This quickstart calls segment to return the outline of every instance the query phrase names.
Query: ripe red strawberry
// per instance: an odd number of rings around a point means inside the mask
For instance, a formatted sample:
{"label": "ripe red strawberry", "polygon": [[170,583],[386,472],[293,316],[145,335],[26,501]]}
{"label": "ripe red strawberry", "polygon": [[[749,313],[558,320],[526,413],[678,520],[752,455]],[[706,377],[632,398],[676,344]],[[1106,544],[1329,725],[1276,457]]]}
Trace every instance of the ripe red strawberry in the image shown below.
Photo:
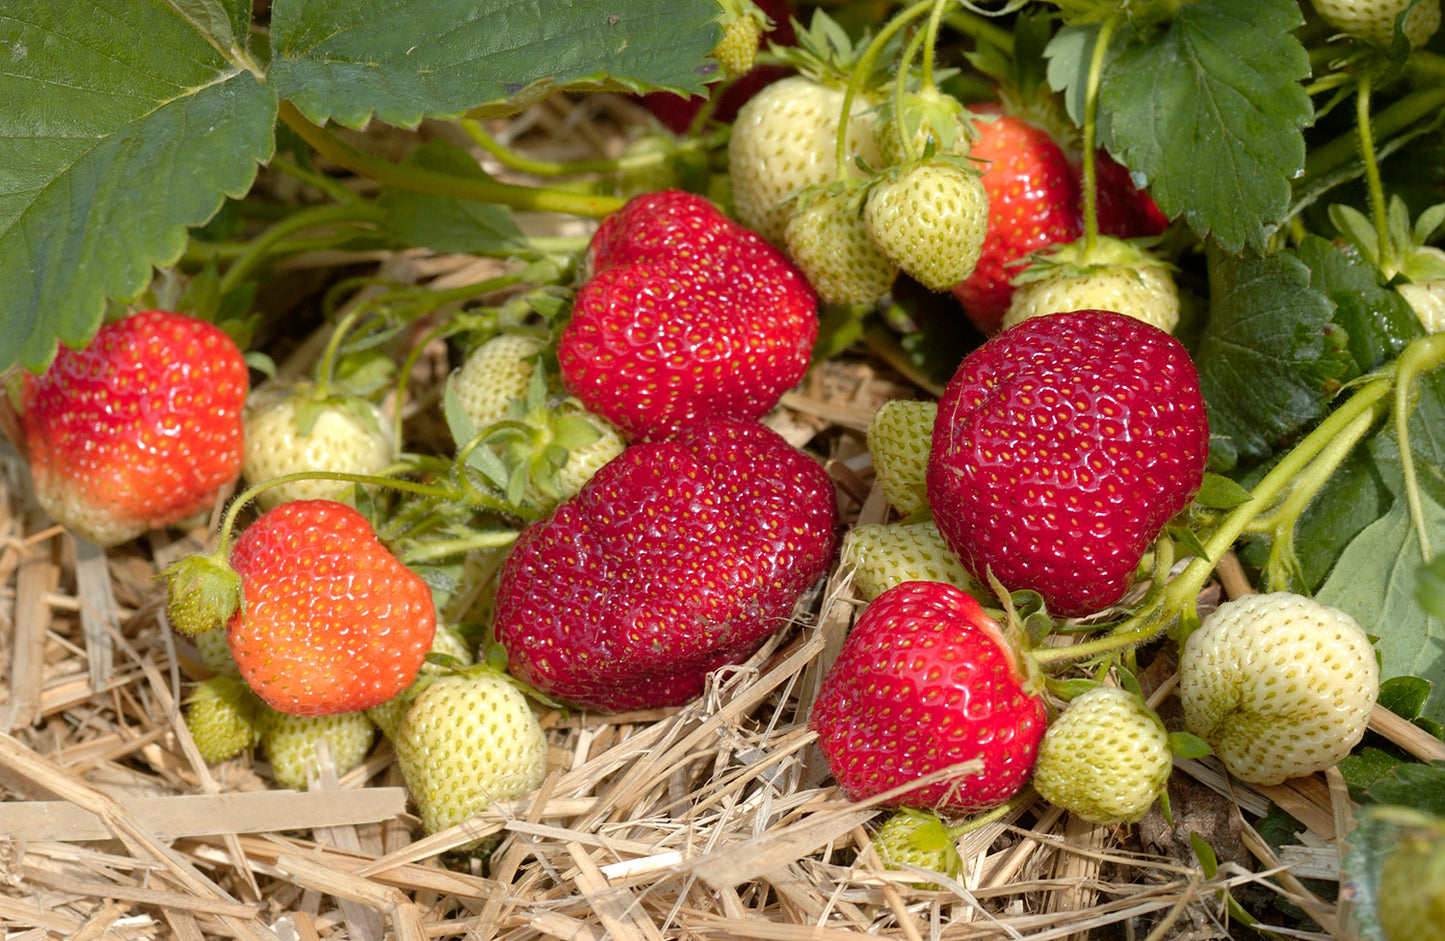
{"label": "ripe red strawberry", "polygon": [[1113,159],[1105,150],[1096,150],[1095,171],[1097,189],[1096,206],[1098,233],[1124,239],[1129,239],[1161,235],[1168,227],[1169,220],[1147,192],[1136,186],[1127,168]]}
{"label": "ripe red strawberry", "polygon": [[242,580],[243,604],[227,624],[229,646],[244,680],[271,706],[290,715],[316,716],[359,711],[384,702],[413,682],[432,643],[436,618],[430,588],[379,543],[368,521],[356,510],[332,500],[287,502],[263,514],[236,539],[229,561]]}
{"label": "ripe red strawberry", "polygon": [[[972,322],[985,334],[997,332],[1012,295],[1010,280],[1018,271],[1009,264],[1052,244],[1072,241],[1082,232],[1078,214],[1079,184],[1064,150],[1046,130],[1018,116],[1000,115],[993,120],[978,120],[979,140],[973,144],[969,156],[983,165],[982,181],[989,198],[988,231],[979,261],[973,273],[952,290]],[[978,109],[988,113],[996,108]]]}
{"label": "ripe red strawberry", "polygon": [[62,349],[43,375],[24,375],[21,400],[23,428],[37,500],[51,516],[97,545],[114,546],[152,529],[174,524],[211,507],[221,491],[239,476],[243,454],[242,412],[248,388],[248,370],[236,343],[211,324],[179,314],[153,309],[103,326],[83,350]]}
{"label": "ripe red strawberry", "polygon": [[886,802],[891,805],[933,808],[943,814],[972,812],[999,805],[1017,793],[1028,779],[1047,720],[1043,699],[1029,691],[997,623],[968,595],[951,586],[932,582],[906,582],[877,597],[859,618],[825,680],[811,714],[810,725],[840,787],[854,800],[865,800],[951,766],[980,758],[983,770],[914,789]]}
{"label": "ripe red strawberry", "polygon": [[1183,345],[1159,328],[1114,312],[1082,311],[1031,318],[997,335],[966,357],[941,398],[927,480],[930,501],[939,531],[971,574],[984,581],[989,570],[1008,590],[1037,590],[1055,615],[1076,616],[1095,612],[1117,602],[1131,585],[1136,566],[1165,523],[1188,505],[1201,484],[1210,435],[1196,371]]}
{"label": "ripe red strawberry", "polygon": [[832,484],[819,465],[758,422],[716,419],[684,429],[674,440],[635,444],[600,469],[579,494],[521,533],[501,573],[494,611],[495,634],[508,653],[510,671],[550,696],[592,709],[618,711],[682,704],[700,694],[707,672],[747,658],[768,634],[784,625],[800,595],[826,570],[834,554],[838,517]]}
{"label": "ripe red strawberry", "polygon": [[634,440],[663,436],[686,424],[714,416],[757,417],[768,411],[804,374],[818,330],[817,298],[803,276],[785,257],[752,232],[728,220],[703,199],[677,190],[638,196],[598,230],[588,255],[595,273],[576,294],[572,316],[560,335],[557,352],[563,383],[590,411],[604,416]]}

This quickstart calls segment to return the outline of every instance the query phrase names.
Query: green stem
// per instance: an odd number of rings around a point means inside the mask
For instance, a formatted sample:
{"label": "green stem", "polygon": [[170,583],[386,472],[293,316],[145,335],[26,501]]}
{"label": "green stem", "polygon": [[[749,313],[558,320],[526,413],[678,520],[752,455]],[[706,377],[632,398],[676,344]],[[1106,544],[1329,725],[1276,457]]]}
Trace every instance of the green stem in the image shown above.
{"label": "green stem", "polygon": [[357,201],[362,197],[337,181],[323,173],[301,167],[293,161],[274,156],[267,166],[271,169],[285,173],[296,179],[317,189],[331,198],[334,202],[341,203]]}
{"label": "green stem", "polygon": [[[1402,132],[1422,122],[1436,118],[1445,106],[1445,80],[1432,85],[1422,85],[1419,89],[1400,99],[1373,117],[1373,134],[1381,140]],[[1310,187],[1309,182],[1328,175],[1350,162],[1357,154],[1357,137],[1353,132],[1312,149],[1306,161],[1305,175],[1300,188],[1307,191]]]}
{"label": "green stem", "polygon": [[924,41],[925,33],[920,31],[910,39],[898,63],[894,92],[894,105],[895,113],[892,130],[899,146],[899,151],[904,163],[910,163],[918,157],[912,138],[902,117],[910,67]]}
{"label": "green stem", "polygon": [[1014,36],[1010,31],[999,26],[991,18],[966,10],[957,10],[945,19],[951,29],[965,36],[972,36],[975,40],[992,45],[1011,58],[1014,50]]}
{"label": "green stem", "polygon": [[[671,156],[671,152],[663,151],[626,155],[616,159],[559,162],[542,160],[524,155],[503,145],[487,132],[482,122],[472,119],[462,119],[459,124],[472,140],[507,167],[533,176],[552,177],[599,173],[610,173],[641,169],[663,163]],[[720,129],[704,136],[680,142],[676,150],[702,150],[718,146],[726,140],[727,129]]]}
{"label": "green stem", "polygon": [[[1378,258],[1383,272],[1387,278],[1393,276],[1395,268],[1388,236],[1386,203],[1378,166],[1371,124],[1370,105],[1372,96],[1373,78],[1366,72],[1360,76],[1356,93],[1356,119],[1360,153],[1363,163],[1372,216],[1376,232]],[[1385,270],[1387,265],[1391,270]]]}
{"label": "green stem", "polygon": [[921,89],[928,93],[936,88],[933,74],[936,44],[944,10],[952,4],[952,0],[937,0],[931,12],[925,32],[926,38],[923,48],[923,55],[921,67]]}
{"label": "green stem", "polygon": [[325,399],[329,393],[334,363],[343,339],[355,324],[363,312],[369,308],[363,304],[353,308],[344,315],[333,328],[325,348],[318,360],[315,372],[315,382],[314,391],[317,399]]}
{"label": "green stem", "polygon": [[384,215],[373,203],[357,201],[343,204],[328,204],[298,211],[272,226],[248,244],[220,279],[219,289],[223,294],[237,287],[257,268],[279,243],[298,232],[317,227],[347,222],[379,223]]}
{"label": "green stem", "polygon": [[468,538],[448,540],[406,550],[402,555],[401,562],[408,565],[434,561],[476,549],[497,548],[508,546],[514,542],[519,535],[518,531],[498,531],[476,534]]}
{"label": "green stem", "polygon": [[321,155],[346,169],[382,184],[404,190],[504,205],[513,209],[557,212],[597,218],[604,217],[622,206],[623,200],[616,197],[594,194],[578,194],[503,183],[488,177],[457,176],[420,167],[393,163],[366,153],[346,143],[310,121],[290,101],[281,101],[279,117]]}
{"label": "green stem", "polygon": [[1420,543],[1423,563],[1430,563],[1433,554],[1416,477],[1412,452],[1409,446],[1408,423],[1413,402],[1413,385],[1417,377],[1439,365],[1445,358],[1445,333],[1436,333],[1412,342],[1396,361],[1398,386],[1396,394],[1394,417],[1407,501]]}
{"label": "green stem", "polygon": [[850,173],[847,149],[847,138],[852,110],[852,104],[865,78],[873,73],[884,50],[894,35],[914,19],[933,8],[934,0],[920,0],[894,16],[872,40],[850,75],[840,110],[840,119],[836,143],[836,157],[837,179],[845,179]]}
{"label": "green stem", "polygon": [[1096,166],[1097,119],[1099,90],[1104,62],[1112,35],[1118,24],[1118,16],[1112,16],[1102,22],[1092,51],[1086,85],[1085,112],[1082,147],[1082,182],[1084,202],[1084,258],[1090,257],[1096,248],[1098,236]]}

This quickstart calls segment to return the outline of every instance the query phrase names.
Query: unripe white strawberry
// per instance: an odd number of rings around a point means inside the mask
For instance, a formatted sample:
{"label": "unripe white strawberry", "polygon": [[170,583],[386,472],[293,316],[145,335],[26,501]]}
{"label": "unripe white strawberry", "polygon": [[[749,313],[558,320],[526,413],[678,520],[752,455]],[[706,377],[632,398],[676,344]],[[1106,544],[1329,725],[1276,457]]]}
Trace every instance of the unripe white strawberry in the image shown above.
{"label": "unripe white strawberry", "polygon": [[1144,815],[1166,787],[1173,766],[1169,735],[1158,716],[1134,693],[1120,688],[1099,686],[1082,693],[1048,726],[1040,745],[1033,776],[1034,787],[1047,801],[1085,820],[1101,824],[1133,823]]}
{"label": "unripe white strawberry", "polygon": [[916,523],[874,524],[856,525],[845,534],[840,555],[844,565],[852,565],[854,585],[863,599],[870,601],[896,585],[910,581],[944,582],[967,592],[976,591],[977,585],[945,543],[935,524],[930,520]]}
{"label": "unripe white strawberry", "polygon": [[[912,867],[928,870],[956,878],[962,870],[962,860],[954,841],[937,815],[927,811],[904,809],[895,812],[882,823],[872,837],[874,848],[886,868],[893,869]],[[920,882],[912,885],[925,890],[937,890],[938,884]]]}
{"label": "unripe white strawberry", "polygon": [[[786,77],[763,88],[740,109],[732,126],[728,149],[730,177],[737,219],[775,245],[781,245],[788,212],[782,200],[803,187],[833,181],[836,171],[836,141],[845,90],[802,75]],[[855,156],[875,167],[880,163],[874,132],[873,102],[860,95],[854,99],[847,129],[848,171],[851,176],[862,175],[856,168]]]}
{"label": "unripe white strawberry", "polygon": [[888,292],[897,277],[898,267],[880,252],[869,237],[858,208],[851,203],[849,193],[817,193],[796,202],[790,212],[784,231],[787,254],[804,274],[821,299],[829,304],[865,306],[874,304]]}
{"label": "unripe white strawberry", "polygon": [[559,495],[563,499],[576,495],[600,468],[623,452],[628,444],[617,427],[599,415],[580,409],[565,414],[583,418],[597,433],[596,437],[588,443],[573,446],[568,449],[567,460],[558,472]]}
{"label": "unripe white strawberry", "polygon": [[202,662],[212,673],[238,679],[240,678],[240,670],[230,650],[226,637],[225,626],[203,631],[192,638]]}
{"label": "unripe white strawberry", "polygon": [[[388,740],[393,740],[418,691],[430,682],[429,678],[449,672],[455,667],[437,665],[431,662],[425,662],[418,673],[418,677],[409,688],[378,705],[365,710],[365,714],[380,730]],[[441,654],[454,660],[461,666],[469,666],[474,663],[474,657],[469,646],[460,634],[440,622],[434,633],[433,640],[429,654]]]}
{"label": "unripe white strawberry", "polygon": [[258,722],[262,747],[276,782],[284,787],[306,789],[309,780],[317,774],[317,743],[324,738],[327,742],[330,759],[338,777],[359,766],[369,753],[375,740],[376,727],[363,712],[342,713],[328,716],[310,717],[282,713],[263,704]]}
{"label": "unripe white strawberry", "polygon": [[463,364],[452,377],[452,387],[463,409],[478,429],[506,418],[513,400],[526,398],[535,368],[536,358],[545,348],[543,341],[532,336],[503,333],[489,339],[469,353]]}
{"label": "unripe white strawberry", "polygon": [[905,517],[928,508],[926,477],[934,423],[937,415],[937,401],[929,401],[896,399],[887,401],[875,411],[866,433],[867,446],[873,461],[876,481],[895,510]]}
{"label": "unripe white strawberry", "polygon": [[1070,311],[1089,310],[1109,310],[1136,318],[1168,332],[1173,332],[1180,318],[1180,302],[1173,276],[1146,253],[1117,239],[1101,235],[1094,250],[1085,258],[1080,243],[1059,248],[1043,262],[1035,262],[1018,280],[1009,308],[1002,321],[1003,330],[1029,318]]}
{"label": "unripe white strawberry", "polygon": [[419,694],[393,739],[401,770],[428,834],[454,825],[487,808],[492,802],[520,797],[539,786],[545,775],[546,743],[541,727],[525,695],[504,675],[479,667],[465,673],[436,678]]}
{"label": "unripe white strawberry", "polygon": [[864,222],[870,237],[879,250],[919,283],[936,292],[948,291],[968,277],[977,265],[987,233],[989,199],[978,171],[945,160],[930,160],[907,167],[894,179],[884,179],[874,184],[865,203]]}
{"label": "unripe white strawberry", "polygon": [[[1413,0],[1313,0],[1315,9],[1325,21],[1340,31],[1375,44],[1388,47],[1393,43],[1396,19],[1410,7]],[[1441,9],[1439,0],[1424,0],[1411,9],[1402,29],[1412,48],[1423,46],[1438,31],[1441,21]]]}
{"label": "unripe white strawberry", "polygon": [[1365,633],[1349,614],[1298,594],[1279,592],[1245,597],[1221,605],[1187,638],[1180,659],[1180,694],[1187,728],[1206,741],[1232,774],[1248,783],[1269,784],[1332,767],[1360,741],[1378,695],[1379,679],[1375,654]]}
{"label": "unripe white strawberry", "polygon": [[1416,314],[1425,330],[1430,333],[1445,331],[1445,280],[1434,280],[1421,283],[1412,282],[1398,284],[1396,289]]}
{"label": "unripe white strawberry", "polygon": [[[287,474],[310,471],[326,471],[359,474],[380,474],[394,461],[395,448],[388,421],[377,407],[364,399],[349,397],[318,402],[311,397],[309,384],[302,384],[293,389],[259,393],[245,415],[245,455],[242,475],[253,485]],[[256,501],[264,510],[295,500],[326,499],[352,504],[355,484],[314,478],[283,484],[261,492]]]}

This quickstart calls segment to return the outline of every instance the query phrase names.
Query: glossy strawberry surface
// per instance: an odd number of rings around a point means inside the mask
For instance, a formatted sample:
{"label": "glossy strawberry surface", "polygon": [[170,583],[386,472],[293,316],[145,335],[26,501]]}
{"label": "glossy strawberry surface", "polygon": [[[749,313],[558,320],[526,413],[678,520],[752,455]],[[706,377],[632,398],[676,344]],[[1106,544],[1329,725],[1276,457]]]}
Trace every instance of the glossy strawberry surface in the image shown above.
{"label": "glossy strawberry surface", "polygon": [[113,545],[211,508],[221,490],[237,480],[243,459],[242,411],[248,390],[248,371],[237,345],[214,325],[184,315],[152,309],[103,326],[84,350],[62,348],[43,375],[25,375],[22,390],[23,428],[37,499],[54,518],[96,544]]}
{"label": "glossy strawberry surface", "polygon": [[952,586],[933,582],[905,582],[877,597],[860,616],[822,686],[809,721],[839,786],[854,800],[869,799],[955,765],[978,760],[982,765],[886,799],[885,804],[933,808],[942,813],[967,813],[999,805],[1017,793],[1028,780],[1047,719],[1042,699],[1026,690],[1023,677],[1006,646],[999,627],[970,596]]}
{"label": "glossy strawberry surface", "polygon": [[1114,312],[1081,311],[1033,318],[999,334],[966,357],[941,397],[927,479],[929,498],[939,530],[965,567],[983,581],[989,571],[1008,589],[1039,591],[1055,615],[1078,617],[1117,603],[1132,583],[1135,567],[1167,521],[1186,507],[1201,484],[1209,440],[1208,422],[1195,368],[1182,344],[1160,329]]}
{"label": "glossy strawberry surface", "polygon": [[747,658],[768,634],[784,626],[799,596],[825,572],[834,555],[838,517],[832,484],[819,465],[767,428],[753,421],[718,419],[689,428],[670,440],[635,444],[596,473],[580,493],[522,532],[501,574],[495,609],[495,634],[508,653],[511,672],[549,695],[588,708],[612,712],[682,704],[700,694],[707,672]]}

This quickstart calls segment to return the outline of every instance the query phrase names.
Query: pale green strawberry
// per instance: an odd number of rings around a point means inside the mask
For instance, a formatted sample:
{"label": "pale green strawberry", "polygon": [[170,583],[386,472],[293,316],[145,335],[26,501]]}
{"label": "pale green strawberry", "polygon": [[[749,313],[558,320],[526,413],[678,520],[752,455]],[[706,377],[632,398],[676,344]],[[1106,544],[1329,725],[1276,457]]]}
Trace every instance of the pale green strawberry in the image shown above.
{"label": "pale green strawberry", "polygon": [[1169,270],[1143,251],[1123,241],[1100,235],[1095,249],[1086,255],[1080,242],[1053,249],[1044,259],[1033,262],[1015,282],[1014,295],[1001,323],[1004,330],[1028,318],[1069,311],[1108,310],[1133,317],[1171,333],[1180,321],[1180,303],[1177,288]]}
{"label": "pale green strawberry", "polygon": [[[287,474],[310,471],[326,471],[359,474],[380,474],[392,464],[396,450],[388,421],[375,405],[358,397],[339,397],[318,401],[311,396],[311,385],[303,383],[291,389],[262,390],[248,405],[245,417],[245,455],[242,472],[248,482],[255,485]],[[313,479],[279,485],[262,492],[256,500],[264,510],[295,500],[326,499],[353,504],[354,483]]]}
{"label": "pale green strawberry", "polygon": [[377,728],[363,711],[316,717],[289,715],[263,705],[259,723],[261,744],[275,781],[283,787],[305,790],[310,779],[318,775],[317,758],[317,744],[323,737],[327,742],[331,763],[338,778],[360,765],[368,755],[375,740]]}
{"label": "pale green strawberry", "polygon": [[922,285],[936,292],[948,291],[968,277],[978,263],[988,227],[988,196],[977,170],[944,159],[934,159],[907,166],[896,177],[888,176],[873,184],[864,206],[864,223],[871,239],[881,252]]}
{"label": "pale green strawberry", "polygon": [[1420,813],[1420,826],[1403,832],[1396,846],[1388,852],[1381,868],[1377,904],[1380,927],[1387,941],[1445,941],[1445,820]]}
{"label": "pale green strawberry", "polygon": [[1165,790],[1173,766],[1169,735],[1158,716],[1134,693],[1120,688],[1099,686],[1077,695],[1048,727],[1041,742],[1034,768],[1033,784],[1038,793],[1054,805],[1088,821],[1105,824],[1132,823],[1141,818]]}
{"label": "pale green strawberry", "polygon": [[[885,167],[898,165],[921,156],[931,140],[937,154],[948,155],[965,155],[978,134],[970,114],[961,102],[934,86],[905,93],[901,102],[888,101],[880,108],[877,135],[879,149]],[[911,146],[911,152],[904,148],[905,137]]]}
{"label": "pale green strawberry", "polygon": [[441,665],[428,661],[423,664],[416,679],[410,687],[385,702],[365,710],[365,714],[380,730],[388,740],[393,740],[398,729],[417,692],[429,682],[428,678],[450,672],[458,666],[465,667],[474,663],[474,656],[468,643],[455,631],[440,622],[435,631],[431,648],[428,655],[438,654],[455,660],[455,665]]}
{"label": "pale green strawberry", "polygon": [[894,399],[886,402],[877,409],[866,432],[867,446],[873,462],[876,481],[895,510],[905,517],[928,508],[926,477],[934,423],[937,415],[937,402],[930,401]]}
{"label": "pale green strawberry", "polygon": [[204,631],[192,638],[202,662],[212,673],[240,679],[239,667],[230,651],[224,626]]}
{"label": "pale green strawberry", "polygon": [[1375,654],[1367,635],[1349,614],[1304,596],[1280,592],[1245,596],[1217,607],[1188,638],[1180,655],[1180,696],[1187,728],[1207,742],[1232,775],[1248,782],[1267,785],[1332,767],[1360,741],[1378,695],[1379,673]]}
{"label": "pale green strawberry", "polygon": [[572,409],[564,406],[560,413],[560,417],[574,416],[582,419],[595,430],[596,436],[586,443],[569,442],[567,460],[557,472],[559,497],[563,499],[576,495],[601,467],[622,453],[627,444],[617,427],[602,417],[578,407]]}
{"label": "pale green strawberry", "polygon": [[1441,8],[1439,0],[1423,0],[1412,7],[1413,0],[1313,0],[1314,8],[1328,24],[1345,33],[1372,43],[1387,47],[1393,43],[1396,21],[1406,10],[1410,10],[1402,31],[1413,49],[1421,47],[1436,33],[1441,23]]}
{"label": "pale green strawberry", "polygon": [[935,524],[931,520],[915,523],[869,524],[856,525],[844,534],[840,559],[852,566],[854,584],[860,596],[869,602],[897,584],[910,581],[944,582],[965,591],[977,590],[977,585],[945,543]]}
{"label": "pale green strawberry", "polygon": [[880,252],[869,238],[860,213],[849,192],[816,192],[804,194],[793,202],[784,231],[787,253],[825,303],[854,306],[872,306],[886,294],[896,279],[899,268]]}
{"label": "pale green strawberry", "polygon": [[1395,287],[1416,314],[1425,330],[1430,333],[1445,332],[1445,279],[1416,283],[1401,283]]}
{"label": "pale green strawberry", "polygon": [[224,761],[254,746],[259,736],[257,723],[262,703],[241,680],[218,675],[198,685],[186,702],[185,722],[203,760],[209,763]]}
{"label": "pale green strawberry", "polygon": [[[915,867],[957,878],[962,870],[962,859],[952,838],[937,815],[926,811],[906,809],[892,813],[879,827],[872,837],[874,848],[887,868],[898,870],[907,867]],[[928,890],[941,888],[935,883],[914,883],[915,887]]]}
{"label": "pale green strawberry", "polygon": [[723,28],[723,36],[711,54],[723,68],[727,78],[736,78],[748,72],[753,66],[760,39],[767,24],[767,16],[750,0],[723,0],[724,12],[720,17]]}
{"label": "pale green strawberry", "polygon": [[520,797],[539,787],[545,775],[547,749],[543,731],[525,695],[507,676],[483,667],[475,667],[465,673],[436,677],[420,692],[393,739],[400,767],[427,833],[434,833],[458,824],[496,802]]}
{"label": "pale green strawberry", "polygon": [[468,354],[466,359],[451,379],[452,388],[463,409],[478,429],[506,418],[513,400],[526,398],[536,365],[536,358],[546,348],[543,340],[527,335],[503,333],[489,339]]}

